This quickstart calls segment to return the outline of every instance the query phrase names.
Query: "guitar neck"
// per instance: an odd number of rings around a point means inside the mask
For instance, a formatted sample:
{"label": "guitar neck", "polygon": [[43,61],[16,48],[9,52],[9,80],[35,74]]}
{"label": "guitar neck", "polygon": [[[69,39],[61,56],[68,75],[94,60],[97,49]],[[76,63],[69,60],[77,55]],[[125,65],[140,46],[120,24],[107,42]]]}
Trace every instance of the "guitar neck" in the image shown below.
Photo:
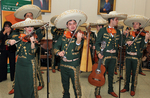
{"label": "guitar neck", "polygon": [[[102,68],[101,67],[102,61],[102,59],[99,59],[98,64],[97,70],[98,69]],[[101,51],[101,55],[103,55],[103,51]]]}

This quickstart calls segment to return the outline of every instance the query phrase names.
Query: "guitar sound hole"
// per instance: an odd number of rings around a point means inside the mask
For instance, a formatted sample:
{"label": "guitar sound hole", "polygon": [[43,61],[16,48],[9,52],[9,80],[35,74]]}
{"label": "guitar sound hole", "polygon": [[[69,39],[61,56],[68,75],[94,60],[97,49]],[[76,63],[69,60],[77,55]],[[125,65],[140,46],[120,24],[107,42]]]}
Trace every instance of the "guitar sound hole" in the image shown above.
{"label": "guitar sound hole", "polygon": [[102,81],[101,80],[94,78],[91,79],[98,81]]}

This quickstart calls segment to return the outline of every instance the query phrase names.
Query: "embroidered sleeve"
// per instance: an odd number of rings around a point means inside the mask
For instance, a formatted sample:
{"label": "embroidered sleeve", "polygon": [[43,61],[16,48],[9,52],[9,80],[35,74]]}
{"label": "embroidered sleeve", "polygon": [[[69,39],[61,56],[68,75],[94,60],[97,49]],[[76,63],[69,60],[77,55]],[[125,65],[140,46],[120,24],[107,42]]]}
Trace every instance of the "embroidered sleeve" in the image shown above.
{"label": "embroidered sleeve", "polygon": [[97,35],[96,42],[95,43],[96,53],[99,54],[101,50],[100,51],[101,43],[101,42],[103,38],[103,33],[102,29],[100,29]]}
{"label": "embroidered sleeve", "polygon": [[60,49],[62,44],[62,36],[64,35],[61,35],[58,39],[56,43],[55,42],[53,49],[54,47],[54,52],[56,56],[59,51],[60,53]]}
{"label": "embroidered sleeve", "polygon": [[34,55],[35,54],[38,47],[39,46],[35,45],[35,48],[29,50],[29,54],[32,55]]}
{"label": "embroidered sleeve", "polygon": [[8,45],[9,47],[9,45],[8,41],[12,39],[13,39],[17,41],[21,40],[19,38],[19,34],[21,33],[17,32],[13,32],[8,36],[10,37],[7,37],[11,39],[8,39],[5,41],[5,45]]}
{"label": "embroidered sleeve", "polygon": [[75,40],[75,47],[74,51],[80,51],[81,47],[82,49],[83,43],[83,39],[80,44],[77,44]]}
{"label": "embroidered sleeve", "polygon": [[51,28],[51,32],[53,35],[56,31],[58,29],[54,26],[52,26]]}

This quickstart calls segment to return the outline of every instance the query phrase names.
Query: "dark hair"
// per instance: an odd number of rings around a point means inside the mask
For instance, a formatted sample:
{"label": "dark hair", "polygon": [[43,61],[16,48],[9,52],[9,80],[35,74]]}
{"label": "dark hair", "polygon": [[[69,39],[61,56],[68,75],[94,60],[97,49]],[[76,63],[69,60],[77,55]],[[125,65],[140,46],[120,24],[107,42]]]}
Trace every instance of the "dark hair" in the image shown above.
{"label": "dark hair", "polygon": [[24,14],[24,18],[25,17],[27,13],[31,13],[33,16],[33,13],[32,12],[28,12]]}
{"label": "dark hair", "polygon": [[115,18],[116,17],[112,18],[108,18],[108,22],[109,24],[111,19],[114,20]]}
{"label": "dark hair", "polygon": [[104,25],[99,25],[98,25],[99,27],[102,26],[103,29]]}
{"label": "dark hair", "polygon": [[[142,24],[138,22],[140,26]],[[134,22],[131,24],[134,25]]]}
{"label": "dark hair", "polygon": [[[68,22],[72,21],[72,20],[70,20],[68,21],[67,21],[66,25],[68,25]],[[73,21],[75,21],[76,23],[76,20],[73,20]]]}
{"label": "dark hair", "polygon": [[12,23],[8,21],[5,21],[1,32],[4,32],[5,29],[4,28],[7,24],[11,29],[11,33],[10,31],[11,34],[13,30],[11,27],[12,25]]}

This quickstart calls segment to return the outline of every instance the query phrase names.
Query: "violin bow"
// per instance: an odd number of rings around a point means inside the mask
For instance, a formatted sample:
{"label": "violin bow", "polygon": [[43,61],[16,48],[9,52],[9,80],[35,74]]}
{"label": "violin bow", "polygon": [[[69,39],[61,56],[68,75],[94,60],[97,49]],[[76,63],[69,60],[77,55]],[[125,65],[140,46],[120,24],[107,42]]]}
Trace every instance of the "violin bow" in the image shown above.
{"label": "violin bow", "polygon": [[48,22],[46,23],[42,26],[38,28],[38,29],[33,31],[29,34],[23,37],[17,41],[15,41],[17,42],[13,44],[16,44],[26,37],[31,35],[36,31],[48,25],[50,23]]}
{"label": "violin bow", "polygon": [[[77,31],[78,26],[79,28],[79,24],[81,21],[80,19],[77,25],[76,30],[75,29],[74,33],[69,41],[69,43],[65,51],[64,52],[65,54],[68,49],[72,40],[75,35]],[[65,58],[65,55],[64,56]]]}

